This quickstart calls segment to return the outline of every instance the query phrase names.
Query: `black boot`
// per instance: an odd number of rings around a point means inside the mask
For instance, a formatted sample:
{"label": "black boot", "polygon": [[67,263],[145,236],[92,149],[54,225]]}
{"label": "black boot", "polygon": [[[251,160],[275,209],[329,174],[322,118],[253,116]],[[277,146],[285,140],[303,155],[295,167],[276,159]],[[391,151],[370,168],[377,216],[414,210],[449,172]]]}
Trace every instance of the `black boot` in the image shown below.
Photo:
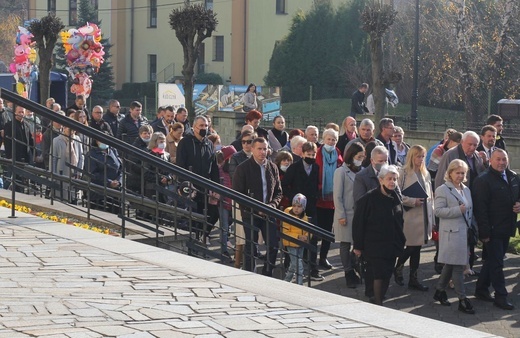
{"label": "black boot", "polygon": [[394,279],[396,284],[400,286],[404,286],[404,282],[403,273],[404,266],[402,263],[401,265],[397,265],[394,269]]}
{"label": "black boot", "polygon": [[464,313],[469,314],[475,314],[475,312],[472,305],[467,298],[463,298],[465,299],[460,299],[459,302],[458,310]]}
{"label": "black boot", "polygon": [[408,286],[409,289],[413,289],[421,291],[428,291],[429,289],[429,287],[422,284],[418,281],[417,276],[417,270],[413,271],[411,271]]}
{"label": "black boot", "polygon": [[354,271],[355,270],[351,270],[347,272],[345,272],[345,274],[346,284],[348,288],[356,288],[358,283],[359,283],[359,279],[356,275]]}
{"label": "black boot", "polygon": [[433,298],[434,300],[439,301],[440,304],[444,306],[449,306],[451,305],[448,299],[447,295],[445,291],[442,291],[436,290],[434,295]]}

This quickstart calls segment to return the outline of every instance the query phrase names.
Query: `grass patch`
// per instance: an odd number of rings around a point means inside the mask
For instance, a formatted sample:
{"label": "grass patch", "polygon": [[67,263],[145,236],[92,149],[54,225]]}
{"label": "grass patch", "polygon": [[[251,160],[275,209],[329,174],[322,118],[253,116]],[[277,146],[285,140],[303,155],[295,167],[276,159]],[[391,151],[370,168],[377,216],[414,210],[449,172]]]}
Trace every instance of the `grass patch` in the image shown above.
{"label": "grass patch", "polygon": [[509,246],[507,251],[508,253],[519,254],[520,252],[520,235],[516,233],[515,237],[513,237],[510,239]]}
{"label": "grass patch", "polygon": [[[325,99],[312,101],[312,104],[308,101],[285,103],[283,104],[282,113],[284,117],[293,118],[322,118],[332,122],[340,123],[350,113],[351,99]],[[443,122],[443,121],[458,122],[462,123],[465,119],[465,115],[463,111],[459,111],[423,106],[418,106],[418,116],[419,120]],[[411,105],[399,103],[396,108],[388,107],[388,115],[398,117],[410,117]]]}

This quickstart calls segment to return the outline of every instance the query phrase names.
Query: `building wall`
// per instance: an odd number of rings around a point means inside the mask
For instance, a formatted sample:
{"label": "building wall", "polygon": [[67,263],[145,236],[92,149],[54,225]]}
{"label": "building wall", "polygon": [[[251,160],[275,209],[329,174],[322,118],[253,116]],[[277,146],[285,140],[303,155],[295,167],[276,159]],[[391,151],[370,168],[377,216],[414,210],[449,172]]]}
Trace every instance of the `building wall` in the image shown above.
{"label": "building wall", "polygon": [[[286,0],[286,14],[276,14],[276,0],[243,0],[221,1],[215,0],[213,4],[219,23],[212,37],[204,40],[205,50],[204,71],[218,73],[226,83],[245,84],[252,82],[262,84],[269,67],[269,62],[275,43],[283,38],[288,33],[294,14],[299,10],[308,11],[311,7],[314,0]],[[183,54],[182,48],[169,24],[169,15],[174,8],[183,5],[181,1],[157,0],[157,28],[149,28],[150,0],[99,0],[99,17],[102,21],[101,27],[104,36],[114,45],[111,49],[116,86],[119,90],[124,82],[147,82],[149,78],[148,55],[157,54],[157,71],[158,75],[165,67],[175,63],[175,76],[182,76]],[[31,17],[41,17],[47,14],[47,1],[39,0],[29,0]],[[69,22],[69,0],[56,0],[57,14],[67,26]],[[213,61],[215,36],[222,36],[224,40],[224,61]],[[348,0],[332,0],[335,6]]]}

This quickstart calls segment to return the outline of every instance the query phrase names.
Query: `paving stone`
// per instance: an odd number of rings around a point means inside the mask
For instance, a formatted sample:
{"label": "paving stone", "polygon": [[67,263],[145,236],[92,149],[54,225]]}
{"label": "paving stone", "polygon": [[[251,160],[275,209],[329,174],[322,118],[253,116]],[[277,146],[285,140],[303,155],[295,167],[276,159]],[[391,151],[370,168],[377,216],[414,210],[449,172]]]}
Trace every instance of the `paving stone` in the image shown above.
{"label": "paving stone", "polygon": [[104,336],[116,336],[127,335],[131,334],[136,333],[136,330],[128,327],[122,326],[110,325],[107,325],[103,326],[96,326],[91,328],[92,331],[97,332]]}

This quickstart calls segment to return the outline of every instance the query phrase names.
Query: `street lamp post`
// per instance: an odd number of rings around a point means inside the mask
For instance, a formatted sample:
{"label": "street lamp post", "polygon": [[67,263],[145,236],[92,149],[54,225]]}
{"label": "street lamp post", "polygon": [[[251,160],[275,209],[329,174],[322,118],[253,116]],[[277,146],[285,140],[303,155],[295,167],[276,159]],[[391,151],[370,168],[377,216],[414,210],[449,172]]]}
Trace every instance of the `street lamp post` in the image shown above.
{"label": "street lamp post", "polygon": [[414,57],[413,70],[413,87],[412,98],[411,113],[411,117],[410,130],[417,130],[418,112],[418,83],[419,69],[418,71],[419,63],[418,65],[419,59],[419,0],[416,0],[415,25]]}

